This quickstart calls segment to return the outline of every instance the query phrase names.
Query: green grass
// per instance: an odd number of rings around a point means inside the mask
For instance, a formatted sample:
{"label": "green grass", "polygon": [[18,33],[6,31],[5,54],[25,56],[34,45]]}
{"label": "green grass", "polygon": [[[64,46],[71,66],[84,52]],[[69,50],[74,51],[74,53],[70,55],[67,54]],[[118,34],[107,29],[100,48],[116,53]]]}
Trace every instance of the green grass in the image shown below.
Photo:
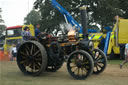
{"label": "green grass", "polygon": [[108,60],[108,64],[118,64],[122,63],[123,60]]}
{"label": "green grass", "polygon": [[[117,65],[121,64],[123,61],[124,60],[108,60],[108,64],[112,64]],[[126,64],[124,65],[128,65],[128,63]]]}

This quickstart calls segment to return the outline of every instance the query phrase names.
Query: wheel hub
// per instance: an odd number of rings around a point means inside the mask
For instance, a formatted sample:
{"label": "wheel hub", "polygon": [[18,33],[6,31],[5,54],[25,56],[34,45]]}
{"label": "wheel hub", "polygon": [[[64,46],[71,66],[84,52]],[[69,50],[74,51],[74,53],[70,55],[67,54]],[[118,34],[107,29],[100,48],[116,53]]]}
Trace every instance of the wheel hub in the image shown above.
{"label": "wheel hub", "polygon": [[34,59],[34,57],[32,56],[28,56],[29,61],[33,61]]}
{"label": "wheel hub", "polygon": [[94,63],[94,65],[97,65],[98,61],[99,60],[95,60]]}
{"label": "wheel hub", "polygon": [[77,62],[77,67],[80,68],[82,67],[82,62],[80,61]]}

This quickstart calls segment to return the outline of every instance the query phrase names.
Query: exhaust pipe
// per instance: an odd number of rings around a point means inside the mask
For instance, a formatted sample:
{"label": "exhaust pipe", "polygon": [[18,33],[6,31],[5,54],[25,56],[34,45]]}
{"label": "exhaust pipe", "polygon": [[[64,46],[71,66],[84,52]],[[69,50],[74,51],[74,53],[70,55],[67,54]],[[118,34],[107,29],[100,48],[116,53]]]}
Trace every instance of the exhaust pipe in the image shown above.
{"label": "exhaust pipe", "polygon": [[83,33],[83,38],[86,40],[88,40],[88,36],[87,27],[87,7],[85,6],[81,7],[80,8],[81,20]]}

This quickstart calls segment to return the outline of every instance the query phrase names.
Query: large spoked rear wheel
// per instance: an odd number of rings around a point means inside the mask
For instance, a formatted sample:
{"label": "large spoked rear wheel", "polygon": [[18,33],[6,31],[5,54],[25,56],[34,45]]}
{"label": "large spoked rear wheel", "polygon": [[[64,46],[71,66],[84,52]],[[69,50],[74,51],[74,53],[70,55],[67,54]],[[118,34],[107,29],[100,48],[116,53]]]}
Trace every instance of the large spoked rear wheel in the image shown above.
{"label": "large spoked rear wheel", "polygon": [[17,63],[20,70],[25,74],[36,76],[40,75],[45,69],[47,65],[47,55],[44,47],[39,43],[35,41],[29,41],[24,43],[20,46],[20,47],[17,54]]}
{"label": "large spoked rear wheel", "polygon": [[67,67],[68,71],[70,74],[72,76],[76,79],[80,79],[81,80],[85,79],[92,74],[93,70],[94,64],[93,60],[89,53],[86,53],[88,52],[81,50],[77,50],[79,51],[75,51],[71,53],[68,59],[67,63]]}
{"label": "large spoked rear wheel", "polygon": [[94,49],[93,52],[94,64],[94,68],[93,73],[96,74],[102,73],[105,69],[107,65],[107,58],[102,50],[98,49]]}

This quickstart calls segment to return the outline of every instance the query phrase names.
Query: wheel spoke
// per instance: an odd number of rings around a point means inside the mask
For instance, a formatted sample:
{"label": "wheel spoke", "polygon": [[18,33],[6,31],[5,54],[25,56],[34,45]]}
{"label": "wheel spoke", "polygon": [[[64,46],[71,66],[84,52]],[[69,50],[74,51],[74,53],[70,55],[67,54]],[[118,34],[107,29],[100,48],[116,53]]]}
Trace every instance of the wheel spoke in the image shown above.
{"label": "wheel spoke", "polygon": [[41,51],[39,50],[37,51],[35,51],[37,52],[32,55],[35,56]]}
{"label": "wheel spoke", "polygon": [[97,72],[97,70],[96,66],[95,66],[93,71],[96,72]]}
{"label": "wheel spoke", "polygon": [[77,67],[73,72],[75,73],[78,69]]}
{"label": "wheel spoke", "polygon": [[74,58],[70,60],[70,63],[75,63],[76,61],[75,60],[77,59]]}
{"label": "wheel spoke", "polygon": [[95,66],[97,70],[98,71],[99,71],[98,66]]}
{"label": "wheel spoke", "polygon": [[19,62],[22,64],[28,62],[28,60],[24,60],[24,61]]}
{"label": "wheel spoke", "polygon": [[83,60],[83,62],[87,62],[88,61],[86,57],[84,57]]}
{"label": "wheel spoke", "polygon": [[25,61],[21,61],[20,64],[24,64],[22,65],[27,66],[31,63],[27,60],[23,60]]}
{"label": "wheel spoke", "polygon": [[99,55],[96,59],[96,60],[103,59],[102,55]]}
{"label": "wheel spoke", "polygon": [[22,60],[27,60],[27,57],[23,56],[22,55]]}
{"label": "wheel spoke", "polygon": [[38,53],[35,57],[37,58],[38,57],[42,57],[41,53]]}
{"label": "wheel spoke", "polygon": [[101,60],[96,61],[99,63],[104,63],[106,61],[103,59]]}
{"label": "wheel spoke", "polygon": [[23,52],[21,50],[20,54],[24,56],[28,56]]}
{"label": "wheel spoke", "polygon": [[97,57],[95,54],[95,58],[96,60],[99,59],[99,54]]}
{"label": "wheel spoke", "polygon": [[73,65],[75,66],[72,66],[70,67],[71,69],[76,67],[78,66]]}
{"label": "wheel spoke", "polygon": [[30,49],[27,44],[26,46],[25,44],[26,48],[26,49],[30,55]]}
{"label": "wheel spoke", "polygon": [[25,51],[27,55],[28,57],[29,55],[29,53],[27,49],[25,49]]}
{"label": "wheel spoke", "polygon": [[79,54],[77,55],[79,60],[81,59],[81,55]]}
{"label": "wheel spoke", "polygon": [[80,69],[79,67],[78,70],[76,71],[78,71],[77,75],[79,75]]}
{"label": "wheel spoke", "polygon": [[33,74],[33,61],[31,64],[31,71]]}
{"label": "wheel spoke", "polygon": [[84,58],[82,54],[80,60],[82,60],[82,62]]}
{"label": "wheel spoke", "polygon": [[34,62],[36,68],[37,67],[39,70],[41,66],[36,62]]}
{"label": "wheel spoke", "polygon": [[98,64],[96,65],[101,68],[102,68],[102,66]]}
{"label": "wheel spoke", "polygon": [[83,75],[83,66],[81,69],[82,77]]}
{"label": "wheel spoke", "polygon": [[31,54],[32,56],[33,50],[34,52],[33,46],[32,44],[30,55]]}
{"label": "wheel spoke", "polygon": [[88,72],[87,69],[83,68],[83,70],[86,74]]}
{"label": "wheel spoke", "polygon": [[42,58],[35,58],[35,61],[42,61]]}
{"label": "wheel spoke", "polygon": [[82,66],[86,67],[90,65],[89,64],[85,64]]}

